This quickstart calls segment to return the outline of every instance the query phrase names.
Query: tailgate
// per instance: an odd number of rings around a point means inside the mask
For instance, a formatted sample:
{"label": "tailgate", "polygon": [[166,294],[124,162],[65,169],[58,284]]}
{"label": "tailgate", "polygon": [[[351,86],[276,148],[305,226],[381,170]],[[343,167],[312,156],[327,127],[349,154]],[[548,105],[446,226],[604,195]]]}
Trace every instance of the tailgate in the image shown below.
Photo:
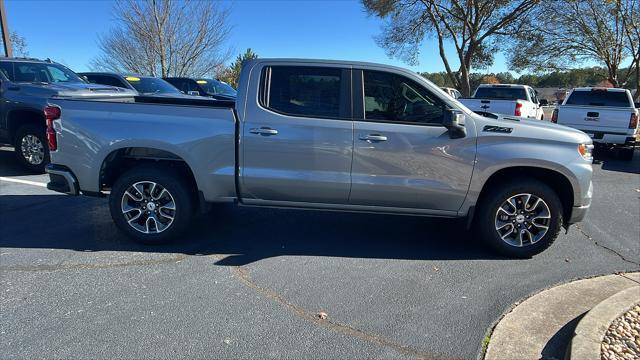
{"label": "tailgate", "polygon": [[618,129],[628,129],[631,116],[637,110],[631,109],[626,109],[607,107],[581,106],[570,106],[564,105],[559,107],[558,118],[558,123],[572,127],[585,130],[597,128]]}
{"label": "tailgate", "polygon": [[495,113],[500,114],[510,115],[514,115],[515,109],[515,105],[516,101],[508,100],[475,99],[458,99],[465,105],[470,109],[474,111]]}

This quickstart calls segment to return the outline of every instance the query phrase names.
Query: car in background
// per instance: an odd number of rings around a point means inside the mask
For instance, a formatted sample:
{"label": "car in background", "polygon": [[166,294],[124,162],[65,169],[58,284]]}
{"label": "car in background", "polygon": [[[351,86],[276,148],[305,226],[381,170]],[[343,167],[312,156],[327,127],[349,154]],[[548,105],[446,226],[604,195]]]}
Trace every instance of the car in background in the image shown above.
{"label": "car in background", "polygon": [[150,76],[136,75],[123,75],[115,73],[101,72],[83,72],[78,75],[85,77],[89,82],[98,84],[114,86],[134,90],[140,95],[151,96],[186,97],[192,98],[193,96],[184,94],[174,86],[162,79]]}
{"label": "car in background", "polygon": [[196,95],[213,98],[219,100],[235,100],[238,92],[228,84],[222,81],[213,79],[205,78],[168,77],[164,78],[164,80],[170,83],[185,94]]}
{"label": "car in background", "polygon": [[544,113],[536,92],[532,87],[526,85],[512,84],[481,84],[476,90],[472,98],[463,98],[458,100],[473,111],[480,114],[492,113],[522,117],[540,120],[544,120]]}
{"label": "car in background", "polygon": [[115,87],[90,84],[66,67],[50,60],[42,60],[30,58],[0,58],[0,143],[13,145],[18,160],[28,171],[42,173],[50,158],[49,147],[46,134],[45,109],[49,99],[58,97],[71,98],[83,98],[130,97],[135,92]]}
{"label": "car in background", "polygon": [[462,95],[457,89],[448,87],[441,87],[442,90],[455,99],[458,99],[462,97]]}
{"label": "car in background", "polygon": [[573,89],[562,104],[553,113],[552,122],[574,128],[583,131],[593,139],[594,145],[600,148],[617,150],[620,157],[626,160],[632,160],[634,153],[634,149],[638,142],[637,137],[639,133],[638,126],[639,111],[633,101],[630,91],[626,89],[616,88],[603,88],[587,87]]}

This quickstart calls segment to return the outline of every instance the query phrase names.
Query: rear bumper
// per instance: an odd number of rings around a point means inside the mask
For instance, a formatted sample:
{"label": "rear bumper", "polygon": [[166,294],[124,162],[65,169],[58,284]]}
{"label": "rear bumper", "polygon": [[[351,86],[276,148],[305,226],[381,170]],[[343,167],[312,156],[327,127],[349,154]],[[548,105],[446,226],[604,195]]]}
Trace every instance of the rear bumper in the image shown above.
{"label": "rear bumper", "polygon": [[47,184],[47,188],[54,191],[71,195],[79,195],[79,185],[77,180],[74,174],[67,167],[59,165],[53,164],[48,164],[46,167],[46,171],[49,175],[50,179],[49,183]]}
{"label": "rear bumper", "polygon": [[635,134],[630,133],[613,133],[598,131],[580,130],[588,134],[596,145],[598,144],[605,145],[603,144],[619,145],[634,146],[636,142]]}

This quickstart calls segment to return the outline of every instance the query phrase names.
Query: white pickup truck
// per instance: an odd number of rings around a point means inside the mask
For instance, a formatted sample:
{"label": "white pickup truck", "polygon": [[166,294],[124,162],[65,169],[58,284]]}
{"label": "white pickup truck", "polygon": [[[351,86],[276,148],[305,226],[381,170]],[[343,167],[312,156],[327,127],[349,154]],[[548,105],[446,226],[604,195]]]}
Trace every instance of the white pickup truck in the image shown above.
{"label": "white pickup truck", "polygon": [[634,148],[637,142],[638,130],[638,118],[639,112],[634,103],[629,90],[617,88],[587,88],[574,88],[562,104],[553,113],[552,122],[575,128],[584,132],[592,138],[595,145],[602,148],[611,149],[617,149],[621,158],[629,161],[633,158]]}
{"label": "white pickup truck", "polygon": [[544,120],[544,114],[536,93],[534,89],[527,85],[509,84],[481,84],[476,90],[472,98],[457,99],[473,111],[480,114],[489,113],[508,115],[528,118],[540,120]]}

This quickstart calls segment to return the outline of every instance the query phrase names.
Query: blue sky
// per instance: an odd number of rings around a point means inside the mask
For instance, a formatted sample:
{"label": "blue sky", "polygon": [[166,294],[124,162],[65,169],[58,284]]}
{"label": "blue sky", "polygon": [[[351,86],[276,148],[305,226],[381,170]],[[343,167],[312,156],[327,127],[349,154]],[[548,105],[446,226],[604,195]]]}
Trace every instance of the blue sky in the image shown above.
{"label": "blue sky", "polygon": [[[236,54],[250,47],[261,57],[290,57],[356,60],[383,63],[402,66],[418,71],[444,71],[435,41],[426,41],[422,48],[419,65],[411,67],[398,60],[387,57],[384,50],[375,43],[374,37],[380,33],[382,23],[380,19],[367,16],[359,1],[344,0],[316,1],[293,1],[226,0],[223,4],[230,7],[232,11],[229,21],[233,28],[228,45],[234,49]],[[98,55],[97,38],[99,34],[106,33],[113,24],[111,13],[112,3],[107,0],[71,1],[5,0],[9,28],[27,39],[29,56],[40,58],[50,58],[66,65],[76,71],[86,71],[91,59]],[[506,71],[505,58],[499,53],[493,67],[486,70],[492,72]],[[454,59],[454,50],[449,48],[450,59]]]}

